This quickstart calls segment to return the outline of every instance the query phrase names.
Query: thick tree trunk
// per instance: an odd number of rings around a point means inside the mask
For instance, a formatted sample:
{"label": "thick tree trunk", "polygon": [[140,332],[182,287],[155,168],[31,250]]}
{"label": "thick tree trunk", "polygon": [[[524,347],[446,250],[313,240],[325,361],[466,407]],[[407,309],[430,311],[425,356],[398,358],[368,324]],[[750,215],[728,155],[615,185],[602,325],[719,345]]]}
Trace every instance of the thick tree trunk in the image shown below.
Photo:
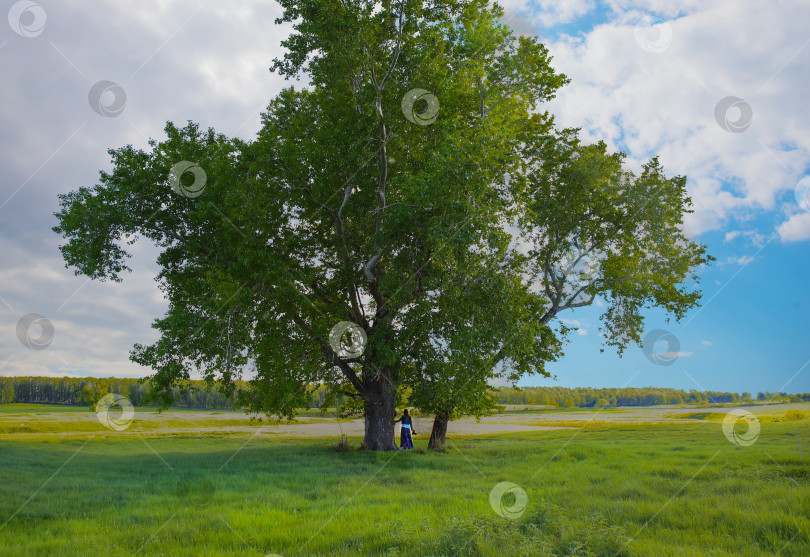
{"label": "thick tree trunk", "polygon": [[431,434],[428,445],[428,449],[440,450],[444,450],[445,446],[447,429],[449,421],[450,413],[449,411],[445,412],[440,412],[435,415]]}
{"label": "thick tree trunk", "polygon": [[366,389],[364,396],[365,429],[364,446],[370,450],[397,450],[394,431],[394,424],[396,392],[390,387],[391,383],[390,378],[381,377]]}

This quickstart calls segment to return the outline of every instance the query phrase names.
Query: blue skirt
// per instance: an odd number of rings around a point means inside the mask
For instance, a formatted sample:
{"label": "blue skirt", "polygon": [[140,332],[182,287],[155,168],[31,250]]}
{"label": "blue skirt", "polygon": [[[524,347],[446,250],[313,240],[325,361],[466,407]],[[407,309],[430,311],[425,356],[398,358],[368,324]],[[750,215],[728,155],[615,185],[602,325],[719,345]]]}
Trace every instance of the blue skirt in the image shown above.
{"label": "blue skirt", "polygon": [[400,449],[413,449],[414,447],[412,440],[410,428],[402,427],[401,430],[401,434]]}

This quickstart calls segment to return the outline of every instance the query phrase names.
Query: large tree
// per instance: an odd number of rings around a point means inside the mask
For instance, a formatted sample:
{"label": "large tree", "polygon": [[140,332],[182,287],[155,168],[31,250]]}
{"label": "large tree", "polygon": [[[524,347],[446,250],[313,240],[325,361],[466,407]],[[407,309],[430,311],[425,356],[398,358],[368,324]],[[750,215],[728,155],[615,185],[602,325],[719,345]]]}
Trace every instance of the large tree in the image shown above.
{"label": "large tree", "polygon": [[[132,360],[153,368],[156,391],[169,399],[172,386],[195,371],[231,390],[247,368],[252,378],[241,399],[253,410],[288,416],[308,401],[308,386],[319,384],[362,401],[366,421],[365,446],[377,450],[395,449],[393,422],[397,389],[408,385],[436,412],[449,397],[479,405],[489,377],[505,372],[513,381],[525,373],[543,372],[544,363],[558,357],[561,342],[544,317],[563,308],[553,285],[540,288],[528,271],[545,269],[543,262],[568,256],[567,248],[599,239],[593,250],[615,246],[598,220],[546,228],[544,194],[562,204],[566,192],[555,185],[564,172],[548,156],[569,156],[564,137],[554,132],[551,116],[536,111],[567,79],[550,68],[547,50],[533,38],[516,38],[500,21],[504,11],[483,1],[282,0],[284,18],[295,26],[273,70],[309,82],[305,89],[286,88],[268,104],[260,133],[252,142],[223,136],[189,123],[186,127],[166,126],[167,138],[143,150],[127,146],[110,151],[113,167],[97,184],[62,195],[56,231],[68,239],[61,249],[68,265],[93,278],[119,280],[126,267],[126,246],[142,236],[161,247],[159,283],[170,304],[165,316],[154,323],[161,337],[151,346],[135,345]],[[637,206],[639,199],[617,187],[602,200],[600,190],[565,209],[571,217],[590,215],[589,203],[608,205],[618,199]],[[366,337],[359,349],[343,350],[329,333],[344,320],[358,325]],[[676,244],[686,266],[700,263],[699,247]],[[535,247],[518,257],[512,256],[516,233]],[[598,174],[582,156],[580,164],[560,165]],[[634,287],[621,281],[624,296]],[[488,271],[477,283],[469,278]],[[683,199],[671,208],[680,212]]]}
{"label": "large tree", "polygon": [[[599,297],[609,302],[602,316],[604,345],[616,347],[620,355],[631,342],[640,345],[644,322],[641,310],[652,307],[662,308],[679,319],[700,300],[695,269],[713,259],[705,253],[705,247],[689,240],[682,231],[683,215],[691,210],[683,176],[667,177],[656,159],[649,160],[638,175],[624,168],[624,153],[609,153],[604,143],[583,146],[577,138],[577,130],[554,130],[543,118],[530,118],[519,146],[521,167],[511,175],[512,195],[520,209],[505,258],[535,290],[544,294],[543,306],[532,317],[540,326],[557,322],[556,350],[548,350],[551,360],[560,356],[569,330],[557,320],[561,313],[590,305]],[[514,383],[523,374],[513,353],[493,350],[488,364],[470,361],[478,333],[502,326],[502,313],[492,311],[507,296],[495,287],[487,312],[481,314],[473,327],[459,331],[455,342],[464,348],[454,351],[447,342],[444,364],[431,367],[438,372],[420,374],[416,379],[413,401],[435,416],[429,447],[439,449],[444,448],[448,419],[463,412],[480,417],[494,408],[485,384],[497,378]],[[473,284],[491,283],[507,266],[503,264],[489,269],[469,281]],[[508,328],[516,339],[522,328]],[[460,359],[468,364],[460,366],[451,363]],[[548,374],[541,365],[535,373]]]}

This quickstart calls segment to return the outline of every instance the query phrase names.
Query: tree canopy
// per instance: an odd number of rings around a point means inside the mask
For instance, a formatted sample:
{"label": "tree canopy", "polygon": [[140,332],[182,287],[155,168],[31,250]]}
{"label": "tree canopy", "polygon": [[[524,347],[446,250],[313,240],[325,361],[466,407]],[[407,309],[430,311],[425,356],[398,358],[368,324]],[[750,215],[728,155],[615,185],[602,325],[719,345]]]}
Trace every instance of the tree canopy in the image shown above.
{"label": "tree canopy", "polygon": [[[642,309],[655,304],[680,317],[699,300],[693,271],[711,258],[681,232],[683,214],[690,209],[683,176],[668,178],[655,158],[637,176],[622,168],[623,155],[608,153],[605,144],[581,145],[576,130],[556,130],[552,116],[539,110],[568,79],[552,69],[547,49],[534,37],[517,37],[501,22],[504,10],[483,0],[463,1],[282,0],[285,21],[294,23],[284,54],[271,68],[289,78],[305,78],[306,88],[288,87],[270,101],[255,140],[229,138],[191,122],[183,127],[167,124],[165,141],[150,141],[147,151],[128,146],[110,150],[113,171],[101,173],[99,184],[62,195],[56,231],[68,239],[61,249],[67,265],[95,279],[120,280],[126,267],[127,246],[142,236],[160,246],[158,283],[169,301],[168,313],[153,324],[161,336],[152,346],[135,345],[131,359],[154,370],[153,385],[168,403],[174,385],[195,371],[233,391],[235,381],[248,376],[250,388],[239,394],[250,409],[288,416],[307,403],[309,385],[323,384],[336,393],[363,401],[368,449],[394,449],[393,420],[397,389],[408,386],[419,406],[432,412],[484,411],[492,405],[487,386],[495,376],[512,382],[529,373],[547,374],[545,364],[561,356],[567,328],[553,319],[562,311],[591,303],[599,295],[611,302],[604,317],[607,343],[622,349],[643,331]],[[354,322],[366,334],[362,350],[345,354],[329,335],[340,322]]]}

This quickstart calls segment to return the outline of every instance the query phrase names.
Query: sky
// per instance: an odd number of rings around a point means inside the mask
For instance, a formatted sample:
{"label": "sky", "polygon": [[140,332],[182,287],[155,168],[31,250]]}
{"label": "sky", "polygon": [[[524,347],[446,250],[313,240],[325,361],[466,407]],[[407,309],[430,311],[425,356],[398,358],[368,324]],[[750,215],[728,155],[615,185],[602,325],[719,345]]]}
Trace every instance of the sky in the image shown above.
{"label": "sky", "polygon": [[[686,175],[694,212],[686,216],[685,231],[718,260],[700,271],[703,303],[677,324],[655,309],[646,312],[646,348],[630,346],[620,359],[600,338],[600,303],[560,315],[575,328],[563,359],[548,366],[552,378],[528,377],[520,385],[616,387],[654,386],[704,390],[810,392],[810,196],[810,95],[810,3],[803,1],[667,1],[507,0],[504,20],[518,33],[539,36],[551,52],[554,68],[572,79],[547,106],[560,126],[581,128],[581,137],[627,153],[627,166],[634,169],[656,154],[669,174]],[[291,26],[274,24],[282,9],[273,1],[242,2],[125,0],[1,1],[0,20],[0,257],[0,375],[143,377],[151,372],[129,361],[130,347],[157,339],[151,324],[168,307],[155,282],[157,248],[141,242],[132,246],[131,273],[120,283],[92,281],[65,268],[54,227],[59,194],[97,183],[99,171],[111,169],[107,149],[129,144],[145,149],[149,138],[162,139],[164,123],[194,121],[228,135],[251,139],[259,129],[261,110],[288,83],[268,70]]]}

